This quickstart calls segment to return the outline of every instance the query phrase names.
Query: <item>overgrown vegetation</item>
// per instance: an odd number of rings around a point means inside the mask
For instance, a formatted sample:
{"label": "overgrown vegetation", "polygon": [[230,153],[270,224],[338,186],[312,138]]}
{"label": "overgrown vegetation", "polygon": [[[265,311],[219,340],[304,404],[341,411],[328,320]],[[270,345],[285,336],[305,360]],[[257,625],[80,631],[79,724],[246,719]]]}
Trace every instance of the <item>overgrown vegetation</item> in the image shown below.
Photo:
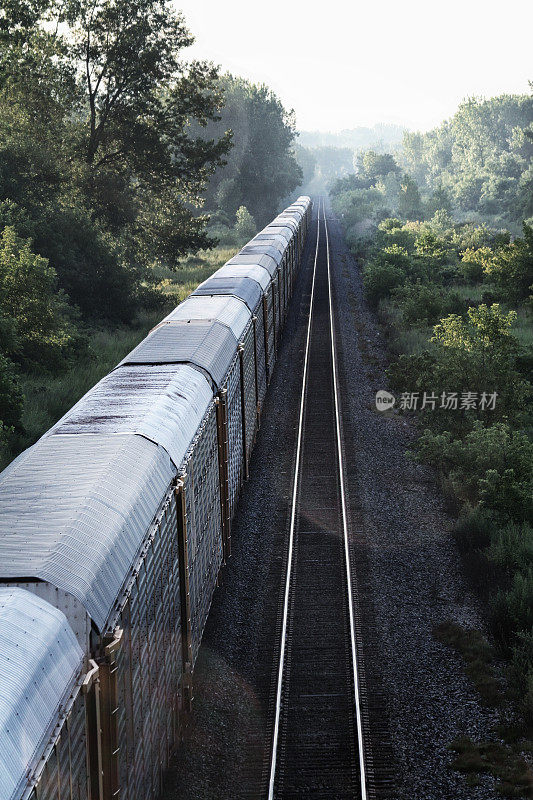
{"label": "overgrown vegetation", "polygon": [[268,88],[218,74],[213,64],[183,59],[193,39],[171,0],[11,0],[0,8],[0,448],[2,465],[45,430],[73,402],[127,352],[171,302],[177,303],[246,242],[277,209],[280,199],[300,182],[301,174],[293,155],[294,120]]}
{"label": "overgrown vegetation", "polygon": [[[338,180],[331,190],[334,207],[344,223],[348,243],[360,260],[367,297],[383,325],[392,358],[388,374],[399,412],[416,414],[421,430],[410,456],[433,467],[457,515],[456,538],[488,611],[488,620],[498,657],[507,662],[508,678],[504,700],[511,698],[520,721],[516,744],[455,742],[456,766],[466,772],[489,772],[499,779],[500,791],[508,796],[533,796],[532,775],[521,754],[533,738],[533,430],[531,377],[533,364],[533,230],[526,195],[532,196],[531,98],[498,98],[493,101],[465,103],[451,122],[427,136],[405,136],[412,147],[411,158],[400,157],[372,152],[360,153],[357,174]],[[464,655],[468,673],[487,702],[498,705],[499,690],[494,680],[491,650],[480,635],[449,628],[435,632]],[[504,221],[511,223],[511,231],[499,226]],[[465,220],[458,214],[470,211]]]}

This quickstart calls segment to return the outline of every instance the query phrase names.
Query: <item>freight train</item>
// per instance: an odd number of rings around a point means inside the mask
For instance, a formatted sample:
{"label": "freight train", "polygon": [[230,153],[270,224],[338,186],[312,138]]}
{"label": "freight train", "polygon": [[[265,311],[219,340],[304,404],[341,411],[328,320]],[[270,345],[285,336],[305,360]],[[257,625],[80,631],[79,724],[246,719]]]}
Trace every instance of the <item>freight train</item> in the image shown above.
{"label": "freight train", "polygon": [[163,773],[191,701],[193,671],[219,571],[231,552],[231,524],[242,482],[246,478],[252,448],[310,218],[311,200],[301,196],[173,311],[34,445],[20,455],[0,476],[0,800],[145,800],[159,796]]}

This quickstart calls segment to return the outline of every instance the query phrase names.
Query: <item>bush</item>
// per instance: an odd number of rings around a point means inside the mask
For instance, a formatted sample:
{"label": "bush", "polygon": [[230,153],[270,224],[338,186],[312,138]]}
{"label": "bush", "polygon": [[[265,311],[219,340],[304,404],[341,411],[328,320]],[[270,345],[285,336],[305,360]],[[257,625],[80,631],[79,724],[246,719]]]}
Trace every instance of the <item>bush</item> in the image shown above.
{"label": "bush", "polygon": [[4,355],[0,354],[0,429],[2,433],[2,441],[5,444],[9,436],[9,429],[21,427],[21,417],[23,398],[14,364]]}
{"label": "bush", "polygon": [[482,247],[477,250],[473,248],[467,248],[462,255],[459,265],[459,272],[468,283],[479,283],[483,281],[484,277],[484,266],[488,258],[492,257],[492,250],[488,247]]}
{"label": "bush", "polygon": [[447,476],[456,495],[462,502],[472,505],[479,504],[484,507],[506,515],[517,522],[531,522],[533,515],[533,444],[526,435],[502,422],[485,428],[480,421],[476,421],[472,430],[462,439],[454,439],[449,431],[437,434],[426,429],[416,445],[415,459],[431,464],[443,477]]}
{"label": "bush", "polygon": [[469,551],[478,550],[488,547],[491,542],[491,536],[497,524],[497,519],[492,512],[483,507],[477,506],[461,516],[456,523],[453,530],[454,537],[459,547],[463,551]]}
{"label": "bush", "polygon": [[245,243],[255,236],[257,231],[257,227],[254,219],[245,206],[240,206],[236,213],[235,232],[239,241]]}
{"label": "bush", "polygon": [[493,625],[498,636],[506,645],[511,645],[515,634],[520,631],[531,631],[533,627],[533,569],[530,565],[528,570],[524,572],[519,571],[514,574],[510,588],[506,590],[500,590],[492,604]]}
{"label": "bush", "polygon": [[492,532],[491,543],[486,554],[489,559],[511,575],[515,570],[527,571],[533,563],[533,527],[526,523],[516,523],[512,522],[500,527],[493,527]]}
{"label": "bush", "polygon": [[82,340],[73,323],[73,313],[64,296],[56,290],[56,274],[46,259],[32,252],[29,240],[20,240],[13,227],[6,227],[0,237],[0,317],[11,322],[12,347],[6,352],[14,359],[19,361],[26,367],[42,367],[56,370],[82,348]]}
{"label": "bush", "polygon": [[372,306],[376,307],[380,299],[390,296],[393,290],[402,285],[406,278],[405,272],[400,268],[390,263],[369,262],[365,267],[363,273],[363,278],[366,294],[369,302]]}
{"label": "bush", "polygon": [[512,301],[526,300],[530,296],[533,283],[533,228],[523,223],[524,239],[517,238],[511,243],[492,252],[489,248],[484,248],[480,256],[485,273],[498,289],[504,299]]}
{"label": "bush", "polygon": [[392,294],[400,310],[403,325],[407,326],[414,325],[427,326],[435,323],[443,316],[461,311],[463,303],[457,292],[451,291],[435,283],[423,283],[418,281],[414,283],[408,283],[394,290]]}

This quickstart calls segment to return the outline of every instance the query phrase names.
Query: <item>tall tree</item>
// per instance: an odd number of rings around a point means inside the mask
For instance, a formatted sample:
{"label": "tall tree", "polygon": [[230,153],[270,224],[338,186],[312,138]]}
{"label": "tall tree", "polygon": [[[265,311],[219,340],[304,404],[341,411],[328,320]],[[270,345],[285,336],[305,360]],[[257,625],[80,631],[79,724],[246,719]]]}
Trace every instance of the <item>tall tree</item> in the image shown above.
{"label": "tall tree", "polygon": [[265,224],[276,212],[281,201],[302,182],[302,172],[294,154],[293,145],[296,135],[294,113],[286,110],[277,96],[264,85],[256,85],[242,79],[226,75],[221,80],[221,87],[224,91],[226,100],[219,123],[208,126],[208,134],[213,137],[220,136],[225,129],[231,128],[235,145],[229,157],[227,166],[217,171],[207,194],[206,207],[210,210],[222,209],[232,216],[241,205],[245,205],[259,225]]}

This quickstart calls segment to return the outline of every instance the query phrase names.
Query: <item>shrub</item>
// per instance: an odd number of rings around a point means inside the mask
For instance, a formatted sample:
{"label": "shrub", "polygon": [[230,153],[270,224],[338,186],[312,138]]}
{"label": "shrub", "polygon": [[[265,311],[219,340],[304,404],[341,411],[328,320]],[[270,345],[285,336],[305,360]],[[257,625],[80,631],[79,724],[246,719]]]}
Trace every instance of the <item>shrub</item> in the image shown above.
{"label": "shrub", "polygon": [[484,269],[487,260],[492,257],[492,250],[488,247],[482,247],[477,250],[473,248],[467,248],[462,255],[459,265],[459,272],[468,283],[478,283],[482,282],[485,274]]}
{"label": "shrub", "polygon": [[529,297],[533,283],[533,228],[524,223],[523,227],[524,233],[524,239],[517,238],[510,244],[499,249],[484,261],[483,267],[486,274],[499,290],[504,298],[513,301],[525,300]]}
{"label": "shrub", "polygon": [[493,625],[498,636],[505,644],[510,645],[513,640],[513,635],[520,631],[531,631],[533,627],[533,567],[529,567],[527,571],[523,572],[519,571],[514,574],[510,588],[506,590],[500,590],[492,604]]}
{"label": "shrub", "polygon": [[459,312],[462,308],[462,302],[458,294],[435,283],[423,283],[419,281],[415,283],[407,283],[403,286],[399,287],[392,292],[401,312],[402,322],[406,327],[413,324],[427,326],[436,322],[442,317],[449,314]]}
{"label": "shrub", "polygon": [[81,349],[82,341],[73,323],[73,313],[64,296],[56,290],[56,274],[46,259],[32,252],[29,240],[22,240],[12,227],[6,227],[0,237],[0,314],[2,318],[11,321],[13,342],[8,354],[26,366],[34,366],[57,369],[64,365],[65,361]]}
{"label": "shrub", "polygon": [[519,523],[511,522],[500,527],[493,527],[490,546],[486,554],[491,561],[511,574],[516,570],[527,571],[533,563],[533,527],[526,523]]}
{"label": "shrub", "polygon": [[2,432],[2,437],[4,444],[8,437],[10,428],[20,428],[20,422],[23,402],[23,398],[14,364],[4,355],[0,353],[0,429]]}
{"label": "shrub", "polygon": [[480,421],[476,421],[472,430],[462,439],[454,438],[450,432],[436,433],[426,429],[416,444],[415,458],[430,464],[443,476],[447,476],[456,494],[464,503],[477,504],[504,514],[517,521],[532,521],[533,499],[533,444],[526,435],[502,422],[485,428]]}
{"label": "shrub", "polygon": [[245,206],[240,206],[236,213],[235,233],[237,234],[238,240],[244,243],[250,240],[257,233],[257,227],[254,219]]}
{"label": "shrub", "polygon": [[364,286],[369,303],[376,307],[380,299],[390,296],[392,290],[401,285],[406,280],[406,275],[402,269],[390,263],[370,262],[365,267],[363,273]]}

